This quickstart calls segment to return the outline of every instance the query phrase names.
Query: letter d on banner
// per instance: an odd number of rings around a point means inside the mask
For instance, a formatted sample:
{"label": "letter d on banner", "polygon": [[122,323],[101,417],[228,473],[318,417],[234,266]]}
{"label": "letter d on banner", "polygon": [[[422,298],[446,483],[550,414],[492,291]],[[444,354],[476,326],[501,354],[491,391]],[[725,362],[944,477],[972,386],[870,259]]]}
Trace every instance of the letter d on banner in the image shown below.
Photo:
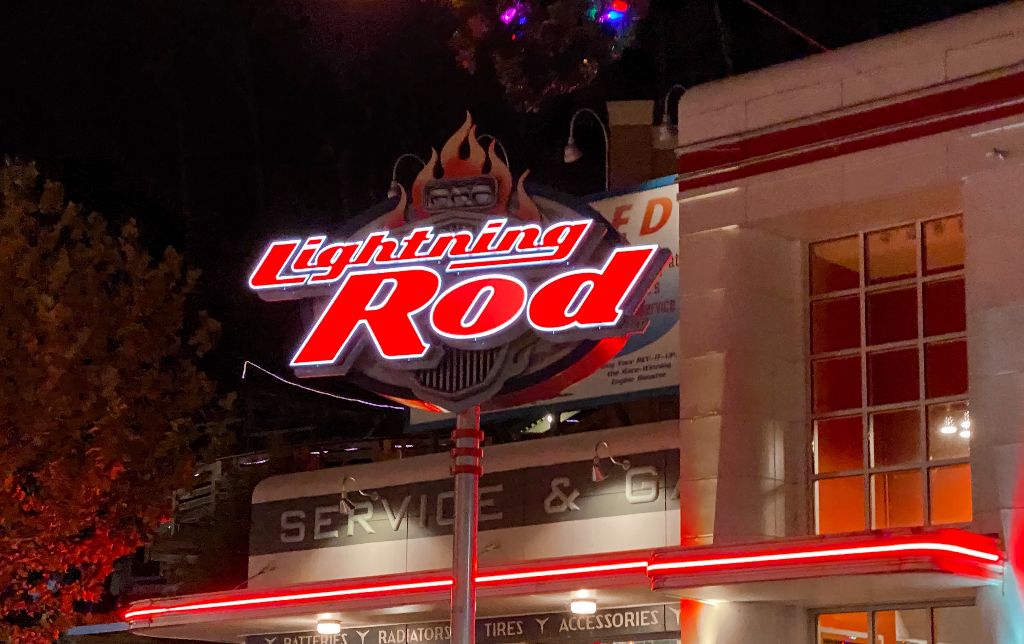
{"label": "letter d on banner", "polygon": [[645,270],[660,251],[656,245],[619,248],[613,251],[602,269],[581,269],[564,274],[547,281],[538,288],[531,299],[528,310],[529,323],[538,331],[551,332],[615,326],[623,315],[635,312],[647,290],[646,286],[658,278],[658,273],[650,274]]}

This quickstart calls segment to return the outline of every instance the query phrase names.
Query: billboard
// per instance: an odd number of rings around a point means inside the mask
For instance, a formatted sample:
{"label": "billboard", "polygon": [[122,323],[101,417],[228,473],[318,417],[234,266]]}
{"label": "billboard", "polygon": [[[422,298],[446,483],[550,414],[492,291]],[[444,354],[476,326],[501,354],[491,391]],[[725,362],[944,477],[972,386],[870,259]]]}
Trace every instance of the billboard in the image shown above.
{"label": "billboard", "polygon": [[[525,183],[526,171],[516,181],[493,147],[482,148],[469,115],[464,124],[427,162],[408,191],[398,185],[398,195],[365,215],[363,225],[337,234],[318,234],[272,240],[250,275],[247,285],[266,301],[301,300],[310,319],[309,330],[289,363],[298,377],[340,376],[411,408],[437,412],[462,412],[470,409],[499,410],[548,399],[595,372],[647,326],[645,300],[673,253],[654,244],[628,243],[604,217],[590,207]],[[647,226],[664,225],[671,217],[662,211]]]}
{"label": "billboard", "polygon": [[[610,360],[598,370],[549,399],[488,414],[491,418],[503,414],[521,413],[525,409],[537,407],[551,410],[570,409],[676,390],[679,384],[678,372],[679,276],[678,263],[679,241],[679,218],[675,177],[667,177],[639,185],[629,191],[595,195],[587,199],[587,205],[602,215],[628,244],[659,247],[670,251],[671,259],[649,291],[637,315],[650,321],[645,332],[630,336],[624,347]],[[450,423],[451,416],[412,409],[409,423],[417,430]]]}

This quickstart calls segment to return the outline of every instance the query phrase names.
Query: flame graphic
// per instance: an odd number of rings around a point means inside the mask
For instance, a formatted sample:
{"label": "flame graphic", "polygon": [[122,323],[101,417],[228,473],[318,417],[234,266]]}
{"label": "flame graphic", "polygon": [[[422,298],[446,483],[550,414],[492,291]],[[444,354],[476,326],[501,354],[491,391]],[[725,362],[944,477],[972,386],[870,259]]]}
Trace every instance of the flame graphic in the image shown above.
{"label": "flame graphic", "polygon": [[[425,188],[433,181],[440,179],[464,178],[486,176],[493,178],[496,183],[496,204],[484,214],[501,214],[508,211],[510,198],[513,191],[513,180],[510,170],[496,150],[497,143],[493,138],[485,151],[477,138],[471,115],[467,112],[464,124],[444,143],[439,156],[436,150],[432,148],[430,159],[414,180],[411,189],[411,220],[423,219],[429,216],[424,207]],[[517,209],[513,214],[518,218],[530,221],[540,221],[540,213],[536,205],[523,188],[523,180],[529,172],[525,172],[516,185]],[[405,208],[405,194],[403,190],[399,208]]]}

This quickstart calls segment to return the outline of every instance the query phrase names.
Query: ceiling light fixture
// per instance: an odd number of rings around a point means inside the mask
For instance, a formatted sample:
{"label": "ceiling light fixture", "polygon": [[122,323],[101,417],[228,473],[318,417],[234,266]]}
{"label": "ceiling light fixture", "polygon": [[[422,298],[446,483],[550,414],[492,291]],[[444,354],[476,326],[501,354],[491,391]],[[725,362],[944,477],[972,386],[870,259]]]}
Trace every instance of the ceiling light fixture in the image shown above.
{"label": "ceiling light fixture", "polygon": [[570,602],[570,610],[573,615],[592,615],[596,613],[597,609],[597,605],[595,601],[590,599],[575,599]]}
{"label": "ceiling light fixture", "polygon": [[957,433],[957,428],[954,423],[952,416],[946,416],[941,427],[940,426],[939,432],[942,434],[949,435]]}
{"label": "ceiling light fixture", "polygon": [[323,635],[336,635],[340,633],[342,629],[340,621],[334,620],[318,620],[316,626],[317,633]]}

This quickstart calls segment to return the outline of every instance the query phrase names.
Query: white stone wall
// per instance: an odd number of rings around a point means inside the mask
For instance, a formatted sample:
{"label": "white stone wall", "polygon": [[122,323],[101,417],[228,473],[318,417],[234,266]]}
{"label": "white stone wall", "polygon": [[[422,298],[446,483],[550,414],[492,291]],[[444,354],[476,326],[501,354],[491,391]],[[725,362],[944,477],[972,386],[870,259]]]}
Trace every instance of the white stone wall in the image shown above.
{"label": "white stone wall", "polygon": [[963,188],[967,249],[966,270],[971,412],[979,430],[973,435],[972,452],[973,505],[976,530],[1001,535],[1011,556],[1003,585],[983,590],[977,603],[984,609],[989,641],[1008,644],[1024,641],[1024,605],[1021,592],[1024,537],[1024,163],[1009,157],[1003,166],[966,177]]}
{"label": "white stone wall", "polygon": [[1024,61],[1024,2],[1012,2],[1004,5],[967,14],[907,31],[690,89],[678,103],[679,146],[738,134],[839,110],[854,109],[866,103],[963,79]]}

